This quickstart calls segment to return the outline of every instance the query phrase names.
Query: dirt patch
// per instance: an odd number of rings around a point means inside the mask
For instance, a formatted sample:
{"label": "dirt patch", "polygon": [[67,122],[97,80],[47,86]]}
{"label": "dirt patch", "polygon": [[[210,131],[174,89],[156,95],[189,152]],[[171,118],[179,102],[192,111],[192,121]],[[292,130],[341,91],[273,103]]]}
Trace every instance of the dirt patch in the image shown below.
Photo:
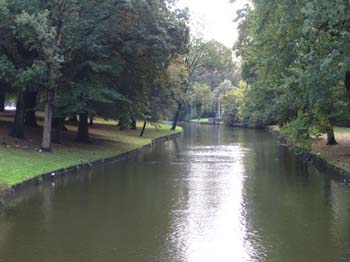
{"label": "dirt patch", "polygon": [[312,149],[313,152],[320,155],[321,157],[330,162],[335,164],[340,167],[345,169],[346,171],[350,171],[350,134],[336,134],[336,139],[338,143],[337,145],[329,146],[326,145],[326,136],[323,136],[317,141],[313,144]]}

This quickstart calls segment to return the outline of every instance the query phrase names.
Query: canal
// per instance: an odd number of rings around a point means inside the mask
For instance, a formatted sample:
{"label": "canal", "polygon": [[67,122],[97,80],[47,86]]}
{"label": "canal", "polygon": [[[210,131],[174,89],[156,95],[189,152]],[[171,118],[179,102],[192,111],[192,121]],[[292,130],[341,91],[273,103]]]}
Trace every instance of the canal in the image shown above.
{"label": "canal", "polygon": [[127,262],[210,262],[242,261],[295,262],[350,261],[350,191],[339,181],[331,178],[300,161],[286,148],[278,144],[275,137],[265,131],[195,125],[186,127],[182,138],[155,146],[152,151],[132,160],[93,169],[83,174],[41,187],[12,204],[0,209],[0,262],[98,262],[116,261]]}

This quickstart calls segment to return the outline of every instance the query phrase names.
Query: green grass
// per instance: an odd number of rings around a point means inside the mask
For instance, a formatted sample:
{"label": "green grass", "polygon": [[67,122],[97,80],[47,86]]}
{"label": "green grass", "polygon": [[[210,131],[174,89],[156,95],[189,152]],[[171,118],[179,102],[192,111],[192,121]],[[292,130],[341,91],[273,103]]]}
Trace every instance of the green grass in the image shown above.
{"label": "green grass", "polygon": [[274,126],[269,126],[270,129],[277,132],[280,132],[280,127],[277,125],[272,125]]}
{"label": "green grass", "polygon": [[100,120],[95,121],[97,128],[90,129],[94,138],[93,142],[88,144],[82,144],[71,142],[64,145],[53,145],[53,153],[38,152],[33,149],[19,149],[14,146],[8,148],[0,145],[0,184],[7,185],[14,185],[44,173],[50,172],[55,170],[80,164],[95,160],[111,157],[143,146],[150,143],[152,139],[176,133],[181,132],[182,128],[178,127],[176,131],[170,131],[170,126],[163,124],[157,126],[148,126],[143,137],[139,137],[140,130],[134,131],[120,131],[116,128],[108,125],[116,123]]}
{"label": "green grass", "polygon": [[191,122],[200,123],[208,123],[209,122],[208,118],[203,118],[199,119],[195,119],[191,120]]}
{"label": "green grass", "polygon": [[334,130],[335,134],[350,134],[350,128],[344,127],[335,127]]}

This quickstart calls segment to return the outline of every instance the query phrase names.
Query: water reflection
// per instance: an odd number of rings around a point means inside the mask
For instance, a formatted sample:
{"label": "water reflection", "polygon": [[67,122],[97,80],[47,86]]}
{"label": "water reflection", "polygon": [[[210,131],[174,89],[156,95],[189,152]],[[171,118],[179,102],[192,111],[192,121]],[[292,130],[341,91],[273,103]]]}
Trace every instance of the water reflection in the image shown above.
{"label": "water reflection", "polygon": [[188,126],[183,138],[157,146],[151,152],[131,161],[97,168],[70,178],[65,178],[53,186],[41,187],[31,196],[26,198],[17,205],[0,210],[0,262],[36,261],[69,262],[81,261],[174,262],[239,261],[283,262],[306,261],[311,262],[350,261],[350,193],[339,181],[333,180],[301,162],[285,148],[278,145],[272,136],[264,131],[220,128],[207,126]]}
{"label": "water reflection", "polygon": [[203,137],[200,133],[201,129],[197,129],[194,138],[178,157],[179,161],[186,160],[185,186],[189,197],[180,201],[172,213],[171,236],[169,237],[171,241],[169,247],[175,247],[182,261],[204,262],[209,261],[231,261],[235,259],[241,261],[256,261],[264,256],[255,249],[259,241],[251,242],[259,238],[251,230],[247,228],[245,206],[243,199],[243,188],[245,177],[245,168],[243,159],[248,150],[237,143],[226,144],[221,140],[222,134],[220,129],[209,129],[208,140],[215,145],[203,145]]}

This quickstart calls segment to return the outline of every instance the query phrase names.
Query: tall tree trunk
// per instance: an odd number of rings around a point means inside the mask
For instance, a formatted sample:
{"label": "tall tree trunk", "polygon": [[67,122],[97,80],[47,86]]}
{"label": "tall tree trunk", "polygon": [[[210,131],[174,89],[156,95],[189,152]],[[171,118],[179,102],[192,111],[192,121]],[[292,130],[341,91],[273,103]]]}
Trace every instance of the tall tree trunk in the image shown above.
{"label": "tall tree trunk", "polygon": [[6,111],[5,110],[5,93],[0,93],[0,112]]}
{"label": "tall tree trunk", "polygon": [[337,143],[335,139],[335,136],[333,127],[329,128],[327,130],[327,145],[336,145]]}
{"label": "tall tree trunk", "polygon": [[140,134],[141,138],[144,134],[144,133],[147,123],[145,120]]}
{"label": "tall tree trunk", "polygon": [[52,126],[54,130],[54,131],[52,135],[52,142],[56,144],[61,144],[61,131],[67,131],[66,127],[64,125],[64,117],[55,117],[57,118],[53,118],[52,122]]}
{"label": "tall tree trunk", "polygon": [[196,105],[197,117],[199,121],[201,117],[201,111],[202,105],[201,104],[198,104]]}
{"label": "tall tree trunk", "polygon": [[15,116],[14,123],[9,135],[13,137],[24,139],[24,118],[25,114],[24,105],[24,93],[23,91],[19,91],[17,95],[16,107],[16,111]]}
{"label": "tall tree trunk", "polygon": [[24,101],[26,114],[25,112],[25,125],[31,127],[38,127],[38,125],[36,121],[35,108],[37,104],[37,92],[25,92]]}
{"label": "tall tree trunk", "polygon": [[133,116],[131,119],[131,129],[133,130],[137,130],[137,123],[135,118]]}
{"label": "tall tree trunk", "polygon": [[[52,122],[54,95],[55,80],[53,68],[51,63],[47,63],[47,74],[48,72],[47,79],[49,84],[47,92],[47,99],[45,107],[44,126],[43,131],[42,146],[42,150],[47,151],[51,151],[51,140]],[[61,44],[62,40],[61,35],[61,31],[63,24],[63,17],[65,8],[65,0],[61,0],[61,12],[56,29],[56,46],[58,49]]]}
{"label": "tall tree trunk", "polygon": [[86,113],[81,113],[79,116],[79,121],[78,132],[77,141],[86,143],[89,142],[89,131],[88,118],[88,114]]}
{"label": "tall tree trunk", "polygon": [[177,124],[178,119],[182,108],[182,103],[178,103],[178,107],[174,118],[171,130],[176,130]]}
{"label": "tall tree trunk", "polygon": [[128,122],[130,121],[129,117],[125,116],[121,116],[123,117],[120,117],[118,125],[119,125],[120,130],[128,130],[129,128],[130,123]]}
{"label": "tall tree trunk", "polygon": [[47,90],[47,100],[45,105],[44,124],[42,142],[42,150],[44,151],[51,152],[51,136],[52,124],[53,104],[54,94],[53,90],[48,89],[50,90]]}

